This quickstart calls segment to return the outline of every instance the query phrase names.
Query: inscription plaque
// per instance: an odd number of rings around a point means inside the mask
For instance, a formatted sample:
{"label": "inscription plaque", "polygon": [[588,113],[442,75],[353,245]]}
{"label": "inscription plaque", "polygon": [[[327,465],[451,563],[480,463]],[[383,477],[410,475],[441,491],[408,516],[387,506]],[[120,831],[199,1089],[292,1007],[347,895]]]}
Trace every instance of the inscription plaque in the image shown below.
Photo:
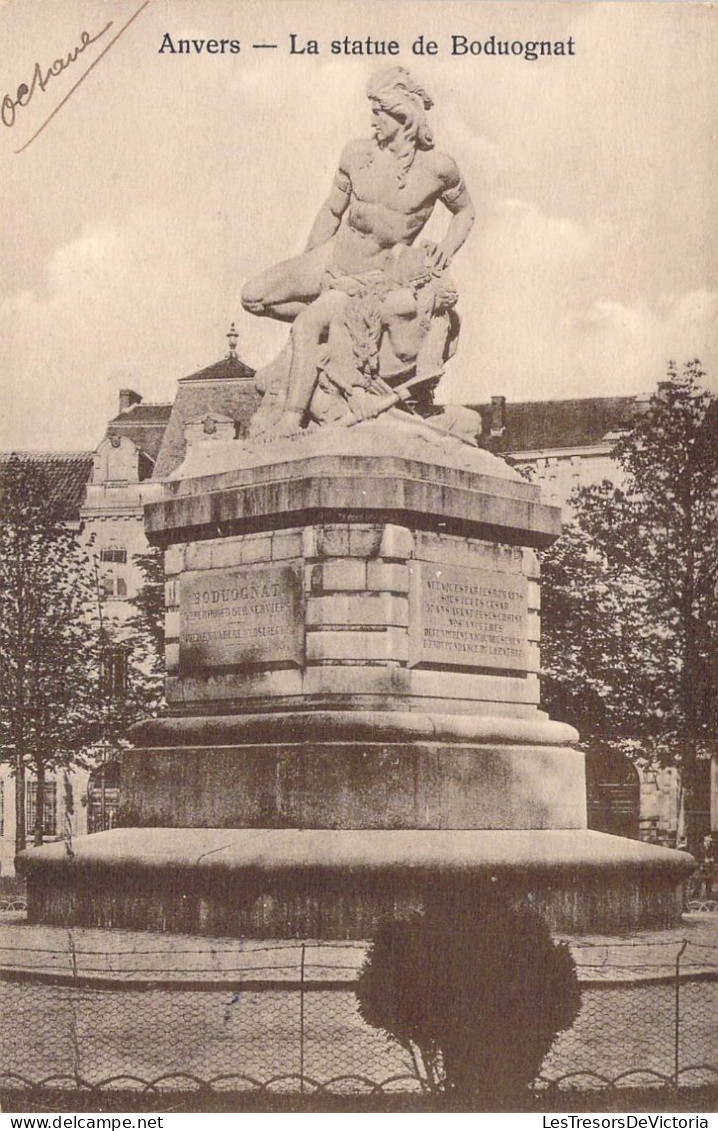
{"label": "inscription plaque", "polygon": [[204,570],[185,573],[180,579],[180,610],[179,657],[180,671],[186,674],[213,668],[302,665],[303,659],[302,581],[299,565],[263,565],[242,569]]}
{"label": "inscription plaque", "polygon": [[417,561],[412,576],[410,619],[410,642],[409,665],[441,666],[501,669],[525,672],[527,665],[527,579],[522,575]]}

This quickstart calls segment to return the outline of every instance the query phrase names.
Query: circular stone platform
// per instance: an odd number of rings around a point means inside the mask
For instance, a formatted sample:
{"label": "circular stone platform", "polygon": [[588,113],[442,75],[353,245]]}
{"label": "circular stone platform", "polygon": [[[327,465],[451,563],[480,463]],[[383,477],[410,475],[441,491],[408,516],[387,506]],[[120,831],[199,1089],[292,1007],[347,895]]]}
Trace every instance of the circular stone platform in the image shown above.
{"label": "circular stone platform", "polygon": [[691,856],[590,830],[529,830],[205,829],[149,828],[115,830],[77,839],[70,859],[62,842],[26,852],[32,921],[92,926],[137,927],[260,938],[293,937],[333,939],[371,937],[377,916],[401,908],[422,906],[440,887],[443,897],[451,890],[459,900],[470,899],[478,884],[490,882],[515,900],[529,899],[555,930],[578,932],[601,923],[604,930],[669,925],[680,917],[681,881],[694,869]]}

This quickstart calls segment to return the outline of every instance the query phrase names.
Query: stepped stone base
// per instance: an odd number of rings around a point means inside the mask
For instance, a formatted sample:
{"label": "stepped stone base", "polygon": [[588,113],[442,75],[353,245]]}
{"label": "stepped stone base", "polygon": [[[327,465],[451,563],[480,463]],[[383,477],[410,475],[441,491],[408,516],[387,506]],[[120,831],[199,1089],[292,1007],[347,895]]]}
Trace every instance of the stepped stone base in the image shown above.
{"label": "stepped stone base", "polygon": [[585,783],[583,755],[566,745],[577,737],[573,728],[550,721],[538,711],[529,719],[378,712],[328,712],[286,713],[151,720],[134,729],[136,748],[123,756],[122,821],[123,826],[338,829],[537,829],[585,827]]}
{"label": "stepped stone base", "polygon": [[680,880],[692,867],[691,857],[587,830],[583,755],[572,748],[579,735],[539,710],[540,572],[537,551],[551,543],[560,530],[560,511],[543,503],[539,490],[494,456],[410,420],[395,419],[315,432],[270,444],[212,444],[194,453],[145,513],[148,537],[165,550],[165,621],[168,717],[136,726],[121,772],[122,828],[81,839],[69,857],[63,844],[27,851],[30,917],[36,922],[142,928],[264,938],[368,938],[382,913],[427,905],[438,896],[470,901],[484,883],[499,885],[512,900],[531,902],[562,932],[608,931],[670,925],[681,915]]}
{"label": "stepped stone base", "polygon": [[694,867],[691,856],[588,830],[406,830],[190,829],[118,829],[78,839],[71,859],[60,842],[26,853],[30,921],[57,924],[159,930],[256,938],[370,938],[377,918],[388,911],[421,907],[438,893],[454,892],[457,900],[470,900],[480,884],[493,883],[515,901],[531,901],[556,931],[613,931],[668,926],[678,921],[681,911],[681,881]]}

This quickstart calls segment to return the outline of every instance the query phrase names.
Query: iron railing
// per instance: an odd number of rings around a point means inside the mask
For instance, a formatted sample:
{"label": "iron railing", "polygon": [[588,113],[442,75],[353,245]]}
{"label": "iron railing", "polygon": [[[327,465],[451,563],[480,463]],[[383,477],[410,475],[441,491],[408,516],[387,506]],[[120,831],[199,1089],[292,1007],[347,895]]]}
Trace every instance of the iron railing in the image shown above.
{"label": "iron railing", "polygon": [[[358,1011],[354,985],[367,948],[363,943],[212,944],[182,939],[172,953],[151,944],[105,951],[91,947],[68,931],[67,950],[0,945],[0,1091],[19,1092],[42,1088],[111,1092],[130,1089],[151,1095],[190,1092],[316,1095],[421,1095],[423,1087],[408,1053],[398,1043],[363,1023]],[[639,941],[598,941],[572,945],[582,990],[582,1007],[573,1027],[558,1037],[532,1086],[535,1095],[546,1089],[701,1088],[717,1083],[715,1031],[718,946],[686,940],[673,944]]]}

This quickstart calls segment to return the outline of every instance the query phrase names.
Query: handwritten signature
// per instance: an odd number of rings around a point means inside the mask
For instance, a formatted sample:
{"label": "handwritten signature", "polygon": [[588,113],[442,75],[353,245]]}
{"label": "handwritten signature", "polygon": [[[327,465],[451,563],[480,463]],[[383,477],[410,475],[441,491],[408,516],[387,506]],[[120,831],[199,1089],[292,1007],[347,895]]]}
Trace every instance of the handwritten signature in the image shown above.
{"label": "handwritten signature", "polygon": [[76,61],[77,57],[91,44],[95,42],[110,29],[113,23],[111,20],[100,32],[92,37],[87,31],[83,31],[80,38],[80,44],[71,51],[66,56],[56,59],[43,75],[43,70],[39,62],[36,62],[30,87],[24,83],[17,88],[17,94],[14,100],[10,94],[5,95],[2,104],[1,116],[4,125],[11,128],[15,123],[17,109],[26,107],[31,101],[38,87],[44,94],[48,83],[51,78],[58,75]]}
{"label": "handwritten signature", "polygon": [[[11,128],[15,126],[18,110],[27,108],[38,90],[44,94],[51,79],[58,76],[74,64],[87,47],[101,39],[113,25],[115,21],[110,21],[99,31],[93,35],[86,31],[81,32],[79,44],[66,54],[58,58],[48,67],[44,68],[40,63],[36,62],[30,84],[22,83],[18,86],[15,97],[10,94],[4,95],[0,109],[0,118],[6,127]],[[103,50],[78,79],[65,96],[25,144],[14,152],[19,153],[26,149],[46,127],[92,70],[141,12],[151,1],[145,0],[142,4],[106,45]]]}

